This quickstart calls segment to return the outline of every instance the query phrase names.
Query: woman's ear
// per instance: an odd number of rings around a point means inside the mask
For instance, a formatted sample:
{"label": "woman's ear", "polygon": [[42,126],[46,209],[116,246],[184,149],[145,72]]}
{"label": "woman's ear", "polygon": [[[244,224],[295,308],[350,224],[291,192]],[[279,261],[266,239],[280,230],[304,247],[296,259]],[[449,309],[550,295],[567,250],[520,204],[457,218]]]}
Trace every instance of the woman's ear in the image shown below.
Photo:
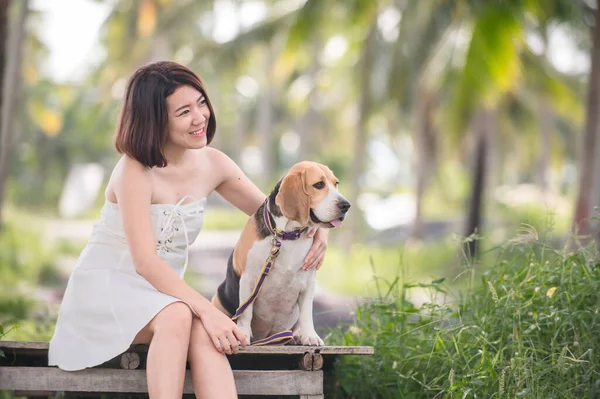
{"label": "woman's ear", "polygon": [[310,198],[305,188],[306,176],[306,170],[299,172],[288,173],[284,178],[280,186],[279,192],[276,197],[275,201],[281,210],[282,214],[287,218],[298,222],[303,225],[307,225],[309,220],[310,206]]}

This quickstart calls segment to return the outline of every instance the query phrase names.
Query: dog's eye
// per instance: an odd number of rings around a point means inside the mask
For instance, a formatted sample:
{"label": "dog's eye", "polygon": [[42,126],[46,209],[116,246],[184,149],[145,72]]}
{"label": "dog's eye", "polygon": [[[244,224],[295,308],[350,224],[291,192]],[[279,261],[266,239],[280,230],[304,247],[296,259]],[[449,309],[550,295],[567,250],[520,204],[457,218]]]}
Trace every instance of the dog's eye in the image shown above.
{"label": "dog's eye", "polygon": [[314,187],[319,190],[323,189],[325,187],[325,183],[321,181],[318,182],[314,184],[313,183],[313,187]]}

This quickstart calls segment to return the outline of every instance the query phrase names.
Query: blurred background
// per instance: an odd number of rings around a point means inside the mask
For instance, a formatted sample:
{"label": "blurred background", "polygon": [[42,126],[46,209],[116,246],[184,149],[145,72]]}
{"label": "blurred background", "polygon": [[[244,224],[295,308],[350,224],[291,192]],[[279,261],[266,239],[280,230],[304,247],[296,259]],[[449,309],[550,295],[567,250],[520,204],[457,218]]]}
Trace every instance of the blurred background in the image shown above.
{"label": "blurred background", "polygon": [[[54,319],[71,269],[100,214],[109,175],[119,156],[114,149],[113,136],[126,81],[137,67],[152,60],[173,60],[191,68],[203,79],[216,112],[218,129],[212,145],[230,155],[266,194],[295,161],[312,160],[328,165],[341,180],[340,189],[354,205],[342,228],[331,232],[325,264],[318,273],[320,316],[348,315],[357,300],[376,294],[380,283],[400,275],[407,281],[453,278],[461,273],[461,259],[487,255],[487,250],[515,236],[544,235],[558,246],[566,245],[570,237],[593,235],[595,207],[600,201],[598,148],[598,114],[600,103],[600,39],[598,3],[594,0],[203,0],[0,0],[0,69],[2,73],[0,151],[0,323],[5,329],[19,324],[5,339],[45,340],[51,337]],[[224,274],[226,260],[247,217],[214,194],[210,197],[204,229],[194,245],[187,280],[200,291],[211,296]]]}

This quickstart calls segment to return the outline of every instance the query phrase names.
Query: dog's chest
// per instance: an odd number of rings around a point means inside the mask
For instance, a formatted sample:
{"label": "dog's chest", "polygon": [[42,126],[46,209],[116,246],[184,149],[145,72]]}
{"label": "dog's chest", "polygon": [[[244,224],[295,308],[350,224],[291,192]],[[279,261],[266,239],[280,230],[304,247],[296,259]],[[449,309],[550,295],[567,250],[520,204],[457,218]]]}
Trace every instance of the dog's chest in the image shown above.
{"label": "dog's chest", "polygon": [[[264,283],[259,296],[262,302],[267,301],[271,303],[271,306],[277,306],[277,302],[286,308],[291,303],[296,303],[299,295],[306,287],[310,278],[314,278],[314,274],[306,271],[301,270],[305,258],[313,242],[312,238],[302,238],[294,241],[283,241],[279,253],[272,266],[269,274]],[[252,276],[253,279],[257,279],[260,275],[266,260],[270,253],[272,246],[271,238],[269,237],[254,244],[248,255],[246,273]]]}

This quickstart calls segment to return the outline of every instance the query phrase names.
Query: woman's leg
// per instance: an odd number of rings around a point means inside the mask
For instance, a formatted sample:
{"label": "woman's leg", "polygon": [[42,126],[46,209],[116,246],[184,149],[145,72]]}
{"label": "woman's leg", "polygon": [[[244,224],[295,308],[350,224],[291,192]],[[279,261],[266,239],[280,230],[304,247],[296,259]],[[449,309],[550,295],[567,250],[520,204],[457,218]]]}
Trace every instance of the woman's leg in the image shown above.
{"label": "woman's leg", "polygon": [[181,302],[176,302],[169,305],[159,312],[149,324],[137,334],[134,343],[150,343],[146,367],[149,397],[162,399],[173,398],[182,398],[186,363],[192,320],[192,313],[188,306]]}
{"label": "woman's leg", "polygon": [[190,363],[193,387],[197,398],[217,398],[222,399],[237,398],[237,394],[232,370],[228,361],[225,355],[217,351],[211,339],[198,318],[194,317],[192,321],[191,334],[188,355],[188,360]]}

